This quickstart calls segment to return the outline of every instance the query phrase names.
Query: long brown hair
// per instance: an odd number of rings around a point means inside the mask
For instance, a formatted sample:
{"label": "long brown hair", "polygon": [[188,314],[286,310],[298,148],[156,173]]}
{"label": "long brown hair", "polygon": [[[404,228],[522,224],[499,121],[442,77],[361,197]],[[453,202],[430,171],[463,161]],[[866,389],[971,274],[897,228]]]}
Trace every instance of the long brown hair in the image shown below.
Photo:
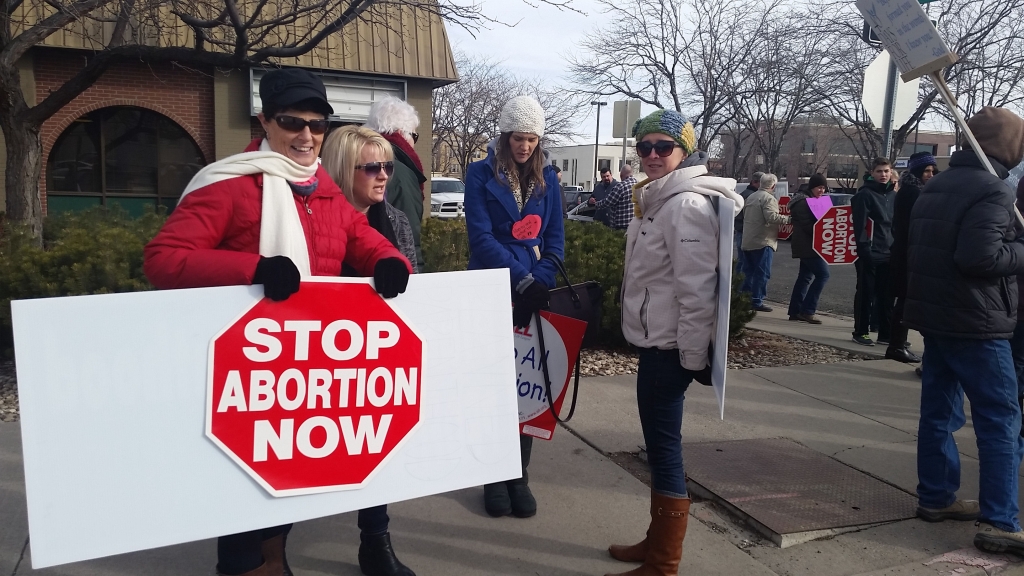
{"label": "long brown hair", "polygon": [[513,132],[503,132],[500,136],[496,148],[495,177],[500,179],[500,173],[503,166],[508,172],[517,171],[519,177],[521,190],[525,193],[532,181],[535,185],[535,191],[543,193],[545,186],[543,171],[545,166],[544,152],[539,141],[531,156],[521,167],[516,163],[511,150],[510,140]]}

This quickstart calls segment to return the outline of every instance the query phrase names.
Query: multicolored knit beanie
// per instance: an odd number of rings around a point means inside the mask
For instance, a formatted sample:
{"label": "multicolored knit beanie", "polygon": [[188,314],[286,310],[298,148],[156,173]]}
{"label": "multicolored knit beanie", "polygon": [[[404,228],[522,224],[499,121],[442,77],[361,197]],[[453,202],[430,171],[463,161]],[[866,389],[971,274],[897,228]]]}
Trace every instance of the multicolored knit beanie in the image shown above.
{"label": "multicolored knit beanie", "polygon": [[633,135],[638,143],[647,134],[658,133],[664,134],[674,139],[683,149],[687,155],[692,154],[696,149],[696,135],[692,124],[681,114],[673,110],[658,110],[636,121],[633,128]]}

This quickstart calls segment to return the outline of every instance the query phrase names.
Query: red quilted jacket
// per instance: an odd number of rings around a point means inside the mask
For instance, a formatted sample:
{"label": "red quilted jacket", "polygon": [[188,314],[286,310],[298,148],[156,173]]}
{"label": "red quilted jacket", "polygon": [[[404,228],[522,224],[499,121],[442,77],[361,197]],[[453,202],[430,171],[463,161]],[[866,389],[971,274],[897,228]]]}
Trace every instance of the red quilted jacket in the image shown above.
{"label": "red quilted jacket", "polygon": [[[251,284],[260,257],[258,253],[262,204],[262,174],[224,180],[194,191],[184,197],[155,238],[144,249],[144,271],[151,283],[159,289],[170,289]],[[384,258],[401,258],[412,272],[411,265],[391,243],[368,224],[366,217],[352,207],[324,169],[317,169],[318,189],[307,198],[293,194],[306,239],[312,274],[318,276],[339,276],[344,261],[364,276],[372,276],[375,263]],[[260,142],[257,138],[245,150],[256,151]]]}

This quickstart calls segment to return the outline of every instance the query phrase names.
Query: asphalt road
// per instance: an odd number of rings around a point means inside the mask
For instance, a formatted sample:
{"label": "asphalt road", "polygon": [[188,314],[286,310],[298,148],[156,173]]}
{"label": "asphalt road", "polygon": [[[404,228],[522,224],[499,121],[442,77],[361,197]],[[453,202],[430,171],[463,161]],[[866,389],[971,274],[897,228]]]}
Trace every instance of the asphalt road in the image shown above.
{"label": "asphalt road", "polygon": [[[818,311],[847,316],[853,316],[853,303],[856,286],[856,268],[851,264],[830,266],[830,278],[824,289],[819,301]],[[767,299],[774,303],[782,303],[784,309],[788,304],[799,269],[799,259],[792,258],[790,242],[780,240],[773,262],[771,279],[768,284]]]}

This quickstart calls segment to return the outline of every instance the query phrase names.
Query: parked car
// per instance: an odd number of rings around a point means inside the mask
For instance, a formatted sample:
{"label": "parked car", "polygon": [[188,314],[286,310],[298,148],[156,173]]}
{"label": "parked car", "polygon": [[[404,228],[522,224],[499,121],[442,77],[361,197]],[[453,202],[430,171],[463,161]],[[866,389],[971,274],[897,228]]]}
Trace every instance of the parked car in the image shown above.
{"label": "parked car", "polygon": [[588,200],[592,194],[591,192],[585,192],[582,186],[574,185],[562,185],[563,203],[563,213],[568,213],[571,209]]}
{"label": "parked car", "polygon": [[445,219],[464,217],[464,200],[465,184],[457,178],[443,177],[435,177],[431,179],[430,216]]}
{"label": "parked car", "polygon": [[566,218],[569,220],[585,222],[594,222],[594,219],[597,209],[584,202],[570,209],[567,213]]}

